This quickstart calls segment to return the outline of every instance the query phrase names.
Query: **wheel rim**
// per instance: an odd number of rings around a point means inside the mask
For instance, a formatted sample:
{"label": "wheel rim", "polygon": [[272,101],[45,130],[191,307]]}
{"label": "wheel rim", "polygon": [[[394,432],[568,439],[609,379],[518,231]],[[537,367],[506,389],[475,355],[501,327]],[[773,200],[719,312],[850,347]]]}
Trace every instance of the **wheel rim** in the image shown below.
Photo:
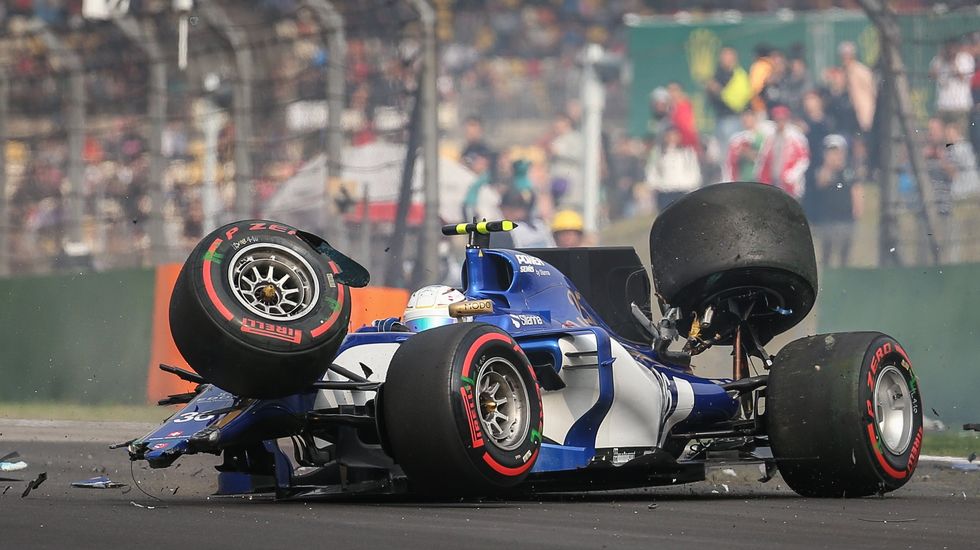
{"label": "wheel rim", "polygon": [[509,361],[500,357],[490,359],[481,368],[476,379],[476,385],[479,402],[481,426],[484,432],[501,450],[510,451],[520,447],[526,436],[529,425],[529,396],[524,382],[517,368]]}
{"label": "wheel rim", "polygon": [[887,450],[896,455],[902,455],[907,449],[912,437],[912,402],[909,387],[901,371],[896,366],[890,365],[882,369],[877,379],[874,390],[875,410],[875,420],[881,440]]}
{"label": "wheel rim", "polygon": [[319,284],[311,266],[305,259],[286,247],[269,243],[258,243],[243,248],[236,253],[231,262],[232,268],[229,272],[229,283],[235,297],[249,311],[263,318],[280,322],[297,319],[308,313],[317,302],[319,295]]}

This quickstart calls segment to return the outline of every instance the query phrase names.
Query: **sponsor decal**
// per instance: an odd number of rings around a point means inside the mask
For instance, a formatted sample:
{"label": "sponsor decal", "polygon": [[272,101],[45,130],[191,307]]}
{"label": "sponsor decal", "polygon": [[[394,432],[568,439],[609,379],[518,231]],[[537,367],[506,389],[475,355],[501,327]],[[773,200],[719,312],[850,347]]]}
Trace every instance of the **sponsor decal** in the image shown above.
{"label": "sponsor decal", "polygon": [[213,262],[217,264],[220,264],[223,258],[223,254],[210,250],[209,250],[204,253],[203,260]]}
{"label": "sponsor decal", "polygon": [[194,421],[195,422],[201,422],[213,419],[215,415],[209,412],[199,412],[193,411],[178,414],[176,418],[172,421],[175,423],[181,423]]}
{"label": "sponsor decal", "polygon": [[170,438],[175,438],[181,436],[183,432],[181,431],[175,431],[170,433],[165,437]]}
{"label": "sponsor decal", "polygon": [[539,276],[551,276],[551,272],[547,270],[541,269],[540,269],[535,272]]}
{"label": "sponsor decal", "polygon": [[246,245],[259,242],[259,238],[252,236],[247,236],[240,239],[230,244],[236,250]]}
{"label": "sponsor decal", "polygon": [[298,330],[275,324],[243,317],[241,328],[242,332],[279,340],[290,342],[298,345],[302,339],[302,332]]}
{"label": "sponsor decal", "polygon": [[514,254],[519,264],[523,265],[536,266],[545,266],[544,262],[540,259],[536,257],[528,255],[522,254]]}
{"label": "sponsor decal", "polygon": [[166,443],[158,443],[152,446],[152,450],[157,450],[162,449],[167,447],[169,445]]}
{"label": "sponsor decal", "polygon": [[329,273],[327,274],[326,275],[326,279],[328,286],[332,288],[336,288],[336,284],[333,273]]}
{"label": "sponsor decal", "polygon": [[234,398],[234,396],[227,392],[221,392],[216,395],[206,396],[199,397],[195,399],[195,403],[209,402],[226,400],[230,400]]}
{"label": "sponsor decal", "polygon": [[515,328],[520,328],[523,326],[542,326],[546,324],[544,320],[540,315],[526,314],[510,314],[509,316]]}
{"label": "sponsor decal", "polygon": [[912,446],[907,469],[910,472],[914,470],[917,464],[920,455],[923,432],[923,428],[920,427]]}
{"label": "sponsor decal", "polygon": [[468,385],[460,388],[461,397],[462,396],[473,448],[478,448],[484,445],[481,426],[478,420],[475,399],[473,393],[473,386]]}
{"label": "sponsor decal", "polygon": [[483,300],[466,301],[450,304],[448,308],[450,316],[454,317],[458,317],[493,313],[493,302],[488,299]]}
{"label": "sponsor decal", "polygon": [[528,265],[520,265],[520,272],[523,273],[535,273],[535,269],[534,266]]}

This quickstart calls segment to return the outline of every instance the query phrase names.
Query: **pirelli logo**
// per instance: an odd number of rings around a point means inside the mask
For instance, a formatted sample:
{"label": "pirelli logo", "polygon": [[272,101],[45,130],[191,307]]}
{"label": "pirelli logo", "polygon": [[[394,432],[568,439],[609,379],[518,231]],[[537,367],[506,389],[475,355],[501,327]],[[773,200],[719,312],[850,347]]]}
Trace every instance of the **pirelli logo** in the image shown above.
{"label": "pirelli logo", "polygon": [[242,332],[298,344],[302,341],[302,332],[294,329],[274,324],[243,317],[241,328]]}

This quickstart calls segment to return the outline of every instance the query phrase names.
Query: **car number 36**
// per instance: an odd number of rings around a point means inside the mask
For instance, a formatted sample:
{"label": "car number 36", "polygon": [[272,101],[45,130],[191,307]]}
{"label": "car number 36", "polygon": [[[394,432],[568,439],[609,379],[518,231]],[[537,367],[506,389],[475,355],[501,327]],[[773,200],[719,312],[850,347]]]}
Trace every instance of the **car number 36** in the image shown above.
{"label": "car number 36", "polygon": [[175,423],[180,423],[194,421],[206,421],[215,417],[215,415],[207,412],[188,412],[184,413],[180,413],[173,421]]}

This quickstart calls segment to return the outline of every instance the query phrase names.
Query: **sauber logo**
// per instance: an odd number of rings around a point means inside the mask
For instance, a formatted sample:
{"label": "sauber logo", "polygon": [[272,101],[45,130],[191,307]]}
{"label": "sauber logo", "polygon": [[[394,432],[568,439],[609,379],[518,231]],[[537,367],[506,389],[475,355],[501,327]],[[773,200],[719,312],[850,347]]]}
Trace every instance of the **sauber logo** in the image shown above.
{"label": "sauber logo", "polygon": [[297,330],[244,317],[242,319],[241,331],[243,332],[299,344],[302,339],[302,332]]}

